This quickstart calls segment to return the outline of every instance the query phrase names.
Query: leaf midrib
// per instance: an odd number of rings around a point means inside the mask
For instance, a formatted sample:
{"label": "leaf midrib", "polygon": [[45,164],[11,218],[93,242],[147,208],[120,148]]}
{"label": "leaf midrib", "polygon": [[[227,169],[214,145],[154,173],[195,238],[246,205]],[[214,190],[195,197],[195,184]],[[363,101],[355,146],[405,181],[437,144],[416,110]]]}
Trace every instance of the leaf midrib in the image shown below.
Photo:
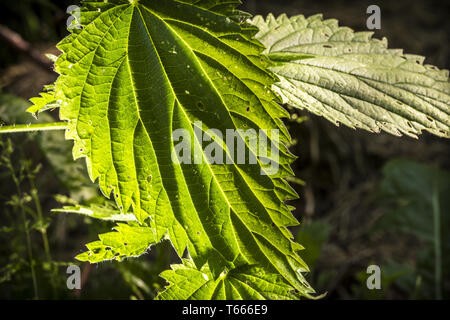
{"label": "leaf midrib", "polygon": [[[183,39],[169,24],[165,22],[163,18],[158,15],[144,6],[144,8],[156,17],[162,22],[163,22],[170,31],[192,52],[195,52]],[[158,60],[168,82],[170,83],[170,80],[165,70],[157,48],[152,40],[151,36],[140,8],[138,8],[141,19],[146,28],[147,33],[158,56]],[[208,169],[212,176],[225,200],[230,208],[233,208],[210,166],[207,164]],[[196,61],[202,70],[204,74],[216,92],[223,104],[226,105],[221,96],[218,90],[207,74],[204,70],[195,54],[194,55]],[[186,113],[182,105],[178,99],[176,94],[172,86],[170,86],[171,90],[183,113],[188,121],[193,124],[191,120]],[[259,248],[261,249],[259,244],[253,233],[239,216],[236,212],[236,217],[240,220],[252,236]],[[270,214],[262,204],[259,198],[253,191],[251,188],[248,188],[252,193],[254,197],[259,201],[262,207],[266,210],[266,214],[270,217]],[[276,269],[277,269],[273,264],[270,259],[264,252],[264,250],[260,250],[264,255],[269,263]],[[243,177],[235,163],[232,164],[243,180],[246,181],[245,177]],[[229,112],[230,112],[227,108],[227,112],[231,120],[236,127],[235,123]],[[238,242],[238,239],[234,235],[235,239],[234,240]],[[191,191],[188,187],[189,194]],[[200,219],[201,222],[203,226],[203,221]],[[233,235],[235,231],[233,227]],[[262,233],[261,236],[265,237]],[[267,238],[266,240],[271,243]],[[203,133],[205,131],[202,129]],[[183,178],[185,180],[184,175]]]}

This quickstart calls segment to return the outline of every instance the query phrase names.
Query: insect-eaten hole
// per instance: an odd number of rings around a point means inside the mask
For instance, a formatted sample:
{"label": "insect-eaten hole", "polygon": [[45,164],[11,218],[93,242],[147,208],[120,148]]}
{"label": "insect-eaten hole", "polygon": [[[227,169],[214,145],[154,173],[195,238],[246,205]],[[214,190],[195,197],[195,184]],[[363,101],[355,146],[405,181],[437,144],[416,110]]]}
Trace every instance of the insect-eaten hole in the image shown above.
{"label": "insect-eaten hole", "polygon": [[197,107],[202,110],[204,109],[204,105],[203,102],[199,101],[198,103],[197,101]]}

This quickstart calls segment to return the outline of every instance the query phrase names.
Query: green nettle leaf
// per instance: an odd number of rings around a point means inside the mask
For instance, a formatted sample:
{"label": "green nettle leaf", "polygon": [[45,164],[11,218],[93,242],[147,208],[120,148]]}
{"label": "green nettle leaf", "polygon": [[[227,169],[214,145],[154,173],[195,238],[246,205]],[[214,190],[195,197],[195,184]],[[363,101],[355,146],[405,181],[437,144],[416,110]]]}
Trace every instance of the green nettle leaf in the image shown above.
{"label": "green nettle leaf", "polygon": [[131,257],[137,257],[145,253],[150,246],[156,243],[156,236],[151,228],[135,225],[119,224],[114,228],[117,231],[98,235],[101,240],[87,244],[88,251],[81,254],[76,257],[79,261],[87,261],[94,263],[110,260],[114,260],[121,261],[126,258]]}
{"label": "green nettle leaf", "polygon": [[169,282],[168,287],[164,291],[159,294],[157,298],[161,300],[209,300],[213,299],[218,300],[264,300],[268,299],[277,300],[291,300],[300,298],[297,292],[278,274],[269,274],[262,268],[255,266],[246,266],[222,273],[216,280],[206,264],[200,271],[188,260],[184,260],[182,265],[172,265],[172,270],[164,271],[161,276]]}
{"label": "green nettle leaf", "polygon": [[341,123],[352,128],[360,128],[373,132],[385,131],[395,135],[404,134],[415,137],[424,130],[443,137],[450,137],[450,109],[450,87],[448,70],[440,70],[430,65],[423,65],[424,57],[406,54],[401,50],[388,49],[386,39],[380,40],[372,38],[372,32],[356,32],[346,27],[339,27],[336,19],[323,20],[321,14],[306,18],[301,15],[289,18],[284,14],[276,19],[270,14],[265,21],[261,16],[254,17],[251,23],[259,27],[260,31],[255,37],[266,46],[265,54],[271,59],[280,63],[270,69],[281,78],[274,88],[282,97],[285,102],[302,109],[306,109],[329,120],[337,125]]}
{"label": "green nettle leaf", "polygon": [[[61,101],[60,118],[68,122],[66,138],[75,140],[74,159],[85,158],[91,179],[98,182],[104,196],[114,198],[121,213],[134,213],[142,229],[118,227],[119,232],[101,236],[101,241],[88,245],[89,252],[77,258],[96,262],[122,255],[143,253],[148,246],[168,237],[181,258],[186,248],[197,269],[207,264],[213,279],[218,279],[223,272],[250,265],[257,265],[269,274],[277,274],[302,296],[308,296],[315,291],[305,282],[302,273],[309,270],[296,252],[303,248],[296,243],[287,227],[299,224],[285,201],[298,197],[284,179],[293,174],[289,164],[296,158],[286,148],[291,139],[280,118],[289,115],[277,102],[277,97],[270,89],[277,78],[266,69],[270,62],[260,54],[263,48],[253,37],[258,30],[243,21],[246,15],[234,9],[239,1],[218,0],[204,1],[147,0],[135,1],[113,0],[84,1],[81,16],[82,28],[77,29],[57,46],[64,53],[56,60],[56,70],[60,75],[55,85],[56,101]],[[234,150],[211,129],[218,130],[225,135],[227,129],[266,130],[269,150],[264,158],[240,131],[237,138],[246,142],[246,161],[253,156],[257,158],[257,164],[229,162],[211,165],[204,153],[189,155],[192,164],[172,162],[175,144],[171,135],[178,129],[184,129],[194,138],[187,144],[194,150],[202,149],[204,140],[214,141],[218,150],[234,160]],[[268,175],[267,158],[279,169],[276,174]],[[279,132],[279,145],[272,148],[277,136],[271,130]]]}
{"label": "green nettle leaf", "polygon": [[48,110],[61,107],[60,106],[60,105],[56,99],[55,96],[55,92],[53,91],[50,91],[46,92],[42,92],[39,97],[36,97],[29,100],[34,104],[26,110],[29,112],[35,115]]}

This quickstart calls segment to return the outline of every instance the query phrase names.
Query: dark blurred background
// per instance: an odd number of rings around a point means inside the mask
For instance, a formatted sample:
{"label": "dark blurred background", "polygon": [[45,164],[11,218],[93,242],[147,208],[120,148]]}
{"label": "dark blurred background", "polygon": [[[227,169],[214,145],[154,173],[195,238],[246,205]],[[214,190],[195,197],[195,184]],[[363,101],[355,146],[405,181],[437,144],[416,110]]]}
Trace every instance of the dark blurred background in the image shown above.
{"label": "dark blurred background", "polygon": [[[292,230],[298,241],[307,248],[302,255],[312,268],[307,278],[319,293],[328,292],[327,299],[448,299],[450,295],[450,264],[449,141],[425,133],[417,140],[406,137],[399,138],[384,134],[375,134],[335,126],[322,119],[305,112],[297,111],[297,121],[289,121],[288,125],[295,142],[291,150],[300,157],[294,164],[295,175],[304,181],[294,183],[301,199],[292,203],[298,208],[294,213],[301,222],[301,227]],[[101,204],[104,200],[87,178],[84,163],[71,160],[71,142],[65,142],[62,132],[0,136],[0,298],[83,299],[151,299],[164,283],[157,275],[177,260],[170,245],[166,243],[156,246],[148,255],[121,263],[83,264],[82,291],[69,291],[66,287],[66,266],[75,263],[73,257],[83,251],[85,243],[96,240],[96,234],[109,231],[113,225],[73,215],[51,214],[50,210],[66,204]],[[8,1],[0,0],[0,35],[13,31],[24,40],[6,41],[0,36],[0,124],[44,122],[57,118],[57,111],[50,112],[36,120],[24,112],[29,105],[28,99],[37,95],[44,85],[52,83],[57,76],[47,68],[44,53],[59,54],[54,45],[66,35],[67,7],[77,1],[35,0]],[[382,16],[382,28],[375,33],[375,37],[388,37],[390,48],[403,48],[405,52],[427,56],[426,63],[449,69],[450,1],[379,1],[247,0],[241,8],[253,14],[284,13],[290,15],[323,13],[325,18],[337,18],[341,24],[359,31],[366,30],[367,7],[372,4],[380,5]],[[366,284],[368,265],[379,265],[382,272],[382,290],[368,290]]]}

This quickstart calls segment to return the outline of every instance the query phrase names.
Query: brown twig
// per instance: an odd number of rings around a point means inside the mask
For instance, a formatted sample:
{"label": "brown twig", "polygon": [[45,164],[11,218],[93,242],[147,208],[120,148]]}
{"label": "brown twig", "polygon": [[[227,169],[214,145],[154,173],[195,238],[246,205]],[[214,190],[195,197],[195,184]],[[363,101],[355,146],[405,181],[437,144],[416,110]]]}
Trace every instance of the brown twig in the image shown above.
{"label": "brown twig", "polygon": [[53,63],[50,61],[37,50],[33,48],[31,44],[23,39],[19,34],[13,31],[4,25],[0,25],[0,39],[4,40],[7,44],[17,51],[27,56],[34,62],[43,68],[47,71],[52,72],[53,68]]}

